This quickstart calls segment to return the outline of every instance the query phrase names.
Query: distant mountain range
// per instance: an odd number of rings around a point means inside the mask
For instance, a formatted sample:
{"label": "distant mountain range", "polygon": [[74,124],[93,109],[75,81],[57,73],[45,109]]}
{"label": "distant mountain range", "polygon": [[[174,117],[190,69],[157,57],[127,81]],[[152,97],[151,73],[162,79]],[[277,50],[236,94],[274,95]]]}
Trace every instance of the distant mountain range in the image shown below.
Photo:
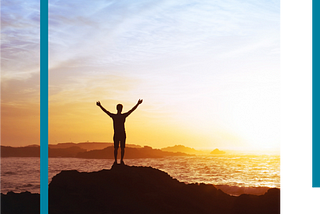
{"label": "distant mountain range", "polygon": [[[113,159],[113,143],[91,142],[73,143],[67,142],[69,143],[49,144],[48,149],[48,153],[49,157],[73,157],[77,158],[98,159]],[[177,145],[160,149],[153,149],[152,147],[146,146],[143,147],[138,145],[132,144],[127,144],[126,149],[125,158],[160,158],[168,156],[183,156],[210,154],[210,151],[201,151],[181,145]],[[1,157],[40,157],[40,145],[30,145],[23,147],[19,147],[1,146]],[[216,149],[211,152],[211,154],[224,154],[225,152]]]}
{"label": "distant mountain range", "polygon": [[[56,149],[61,149],[68,148],[76,146],[80,148],[84,149],[88,151],[92,150],[96,150],[103,149],[107,147],[113,146],[113,143],[105,142],[85,142],[77,143],[67,142],[67,143],[49,144],[49,148]],[[132,144],[126,144],[126,147],[135,148],[141,148],[143,147],[138,145]]]}
{"label": "distant mountain range", "polygon": [[[190,154],[183,153],[179,152],[170,152],[162,151],[158,149],[154,149],[148,146],[146,146],[142,148],[137,148],[127,147],[125,151],[125,158],[131,159],[134,158],[162,158],[168,156],[190,156]],[[114,158],[113,154],[114,150],[113,146],[111,146],[101,150],[94,150],[83,152],[78,153],[76,156],[77,158],[98,159],[103,159],[107,158],[108,159],[112,159]]]}
{"label": "distant mountain range", "polygon": [[38,146],[33,146],[19,147],[1,146],[1,157],[40,157],[40,147]]}

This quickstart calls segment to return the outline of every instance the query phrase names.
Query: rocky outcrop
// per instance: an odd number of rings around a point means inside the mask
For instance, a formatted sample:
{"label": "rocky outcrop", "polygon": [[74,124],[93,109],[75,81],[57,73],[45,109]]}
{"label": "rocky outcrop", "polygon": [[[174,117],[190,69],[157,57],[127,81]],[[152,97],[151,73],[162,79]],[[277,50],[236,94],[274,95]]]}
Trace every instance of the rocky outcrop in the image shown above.
{"label": "rocky outcrop", "polygon": [[[186,184],[174,179],[164,172],[150,167],[142,167],[119,165],[115,165],[109,170],[103,170],[96,172],[79,172],[74,170],[61,172],[54,177],[49,185],[49,214],[86,214],[90,213],[95,214],[128,214],[150,214],[211,214],[215,213],[222,214],[276,214],[280,213],[280,189],[269,189],[265,194],[260,196],[244,194],[238,197],[229,195],[223,192],[212,185],[206,184]],[[6,194],[1,194],[1,214],[35,214],[40,213],[40,195],[28,192],[18,193],[10,192]]]}
{"label": "rocky outcrop", "polygon": [[140,167],[120,165],[115,165],[109,170],[104,170],[97,172],[93,172],[63,171],[54,177],[49,186],[49,206],[50,214],[77,213],[77,214],[86,213],[157,213],[175,214],[180,213],[186,214],[190,213],[200,213],[204,214],[215,213],[225,214],[248,213],[271,214],[280,213],[280,189],[271,189],[265,194],[261,196],[246,195],[242,195],[238,197],[231,196],[217,189],[213,185],[203,184],[186,184],[172,178],[165,172],[149,167]]}
{"label": "rocky outcrop", "polygon": [[11,192],[6,193],[8,194],[2,194],[1,192],[1,214],[39,214],[40,212],[40,196],[39,194],[35,194],[28,192],[17,193]]}

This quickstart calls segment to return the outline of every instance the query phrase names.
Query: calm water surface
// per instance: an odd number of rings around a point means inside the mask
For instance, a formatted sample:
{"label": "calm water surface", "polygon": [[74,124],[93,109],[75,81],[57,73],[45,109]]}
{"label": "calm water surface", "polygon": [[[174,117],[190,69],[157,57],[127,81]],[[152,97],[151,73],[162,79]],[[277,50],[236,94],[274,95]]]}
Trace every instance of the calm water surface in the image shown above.
{"label": "calm water surface", "polygon": [[40,193],[40,158],[32,157],[27,158],[13,157],[7,158],[1,158],[1,192],[6,193],[9,191],[19,192],[28,191],[34,193]]}
{"label": "calm water surface", "polygon": [[[255,187],[275,187],[280,188],[280,155],[222,155],[220,156],[203,156],[181,157],[154,158],[140,159],[126,159],[125,162],[128,165],[143,166],[150,166],[164,171],[174,178],[187,183],[204,183],[218,185],[224,185],[236,187],[250,188]],[[6,193],[9,191],[19,192],[28,191],[35,193],[40,193],[40,163],[39,158],[1,158],[1,192]],[[91,171],[98,171],[104,169],[110,169],[113,163],[112,159],[89,159],[67,158],[49,158],[49,183],[53,176],[57,174],[62,170],[74,170],[90,172]]]}

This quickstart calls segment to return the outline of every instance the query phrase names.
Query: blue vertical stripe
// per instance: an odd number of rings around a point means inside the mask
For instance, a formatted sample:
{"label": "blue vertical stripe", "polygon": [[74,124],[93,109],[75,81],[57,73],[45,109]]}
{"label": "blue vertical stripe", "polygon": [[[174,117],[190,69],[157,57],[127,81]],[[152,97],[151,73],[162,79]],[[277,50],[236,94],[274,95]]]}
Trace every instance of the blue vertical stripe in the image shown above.
{"label": "blue vertical stripe", "polygon": [[312,10],[312,145],[313,143],[312,150],[312,187],[320,187],[320,123],[320,79],[319,75],[320,67],[320,55],[319,53],[320,49],[319,44],[320,38],[319,40],[320,34],[319,29],[320,22],[319,20],[320,14],[315,11],[319,11],[320,2],[318,0],[314,0]]}
{"label": "blue vertical stripe", "polygon": [[48,214],[48,0],[40,0],[40,214]]}

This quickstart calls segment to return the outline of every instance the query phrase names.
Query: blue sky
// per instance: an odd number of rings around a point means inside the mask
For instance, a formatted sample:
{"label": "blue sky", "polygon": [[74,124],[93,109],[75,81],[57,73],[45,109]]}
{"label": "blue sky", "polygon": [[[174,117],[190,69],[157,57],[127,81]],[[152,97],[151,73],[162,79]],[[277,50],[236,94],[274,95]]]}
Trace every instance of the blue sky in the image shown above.
{"label": "blue sky", "polygon": [[31,77],[29,76],[39,71],[40,70],[35,68],[39,66],[39,5],[36,1],[32,2],[18,1],[1,1],[1,45],[2,59],[1,63],[2,73],[2,77],[4,80],[11,79],[26,79]]}

